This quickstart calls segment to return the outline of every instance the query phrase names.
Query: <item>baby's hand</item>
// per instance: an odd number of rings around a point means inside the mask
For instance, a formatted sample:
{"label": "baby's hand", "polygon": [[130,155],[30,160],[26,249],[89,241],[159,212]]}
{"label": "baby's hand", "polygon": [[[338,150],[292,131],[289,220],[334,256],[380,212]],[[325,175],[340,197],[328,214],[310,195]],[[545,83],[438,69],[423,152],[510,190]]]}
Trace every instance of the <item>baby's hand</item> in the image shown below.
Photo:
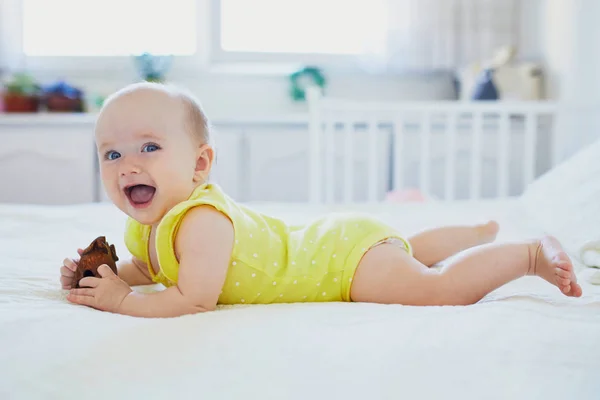
{"label": "baby's hand", "polygon": [[[62,289],[68,290],[71,289],[72,280],[75,274],[79,260],[80,259],[74,259],[66,258],[63,262],[63,264],[60,269],[61,273],[60,281],[61,283]],[[77,251],[80,256],[83,252],[83,249],[78,249]]]}
{"label": "baby's hand", "polygon": [[103,311],[118,313],[121,306],[124,300],[132,291],[131,287],[114,273],[108,265],[104,264],[98,267],[98,272],[101,278],[91,277],[85,277],[81,279],[79,283],[82,288],[71,289],[69,294],[66,299],[73,303],[88,306]]}

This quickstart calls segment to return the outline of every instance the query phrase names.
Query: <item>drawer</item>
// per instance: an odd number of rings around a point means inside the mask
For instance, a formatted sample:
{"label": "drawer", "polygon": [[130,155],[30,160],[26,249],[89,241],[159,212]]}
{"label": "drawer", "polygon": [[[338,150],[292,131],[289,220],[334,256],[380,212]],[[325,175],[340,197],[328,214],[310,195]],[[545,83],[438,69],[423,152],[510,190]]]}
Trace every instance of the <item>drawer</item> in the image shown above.
{"label": "drawer", "polygon": [[7,203],[52,204],[68,204],[94,202],[96,184],[94,160],[94,146],[92,132],[84,128],[71,125],[53,125],[32,127],[8,126],[0,127],[0,138],[2,142],[0,149],[0,202]]}

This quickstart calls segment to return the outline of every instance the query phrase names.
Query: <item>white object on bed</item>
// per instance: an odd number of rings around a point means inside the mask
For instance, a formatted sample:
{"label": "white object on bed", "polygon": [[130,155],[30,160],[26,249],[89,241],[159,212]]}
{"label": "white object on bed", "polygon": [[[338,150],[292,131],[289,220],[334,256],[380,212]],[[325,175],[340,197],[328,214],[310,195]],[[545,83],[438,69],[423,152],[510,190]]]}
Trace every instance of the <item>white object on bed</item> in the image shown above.
{"label": "white object on bed", "polygon": [[[600,287],[591,286],[581,274],[584,297],[577,299],[563,297],[556,288],[534,277],[522,278],[492,293],[476,305],[467,307],[410,307],[391,305],[337,303],[223,307],[216,312],[169,319],[142,319],[110,314],[67,303],[57,278],[62,260],[99,235],[106,235],[121,256],[127,255],[122,240],[124,216],[108,203],[67,207],[0,206],[0,335],[2,355],[0,359],[0,399],[212,399],[488,399],[596,400],[600,391]],[[368,212],[409,233],[434,225],[477,222],[496,217],[502,225],[500,240],[518,240],[541,234],[541,229],[517,200],[369,206],[315,206],[283,204],[254,204],[255,209],[279,216],[295,224],[329,211],[351,210]]]}
{"label": "white object on bed", "polygon": [[[580,257],[583,264],[588,267],[596,268],[600,268],[600,240],[595,241],[591,241],[583,245],[580,252]],[[600,285],[600,270],[591,275],[589,279],[592,284]]]}
{"label": "white object on bed", "polygon": [[591,241],[583,245],[580,254],[581,259],[583,264],[590,267],[600,268],[600,240],[595,241]]}

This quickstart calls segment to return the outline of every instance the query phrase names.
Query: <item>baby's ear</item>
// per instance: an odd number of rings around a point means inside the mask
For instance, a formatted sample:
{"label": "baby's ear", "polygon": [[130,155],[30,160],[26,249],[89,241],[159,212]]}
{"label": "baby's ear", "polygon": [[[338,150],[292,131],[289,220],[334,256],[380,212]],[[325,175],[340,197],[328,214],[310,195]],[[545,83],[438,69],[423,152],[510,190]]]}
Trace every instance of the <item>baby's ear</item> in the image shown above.
{"label": "baby's ear", "polygon": [[212,147],[208,144],[204,144],[199,147],[197,152],[195,174],[196,181],[201,182],[207,181],[214,161],[214,151]]}

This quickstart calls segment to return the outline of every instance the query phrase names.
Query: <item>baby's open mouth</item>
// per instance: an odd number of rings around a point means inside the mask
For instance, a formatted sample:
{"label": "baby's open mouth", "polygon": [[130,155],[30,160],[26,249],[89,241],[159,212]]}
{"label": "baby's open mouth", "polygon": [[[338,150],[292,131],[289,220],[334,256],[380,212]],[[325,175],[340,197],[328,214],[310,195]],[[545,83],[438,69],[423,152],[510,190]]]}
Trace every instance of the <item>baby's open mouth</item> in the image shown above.
{"label": "baby's open mouth", "polygon": [[141,184],[139,185],[135,185],[129,186],[125,188],[125,192],[130,202],[134,207],[141,208],[148,206],[151,202],[156,192],[156,188],[148,185]]}

